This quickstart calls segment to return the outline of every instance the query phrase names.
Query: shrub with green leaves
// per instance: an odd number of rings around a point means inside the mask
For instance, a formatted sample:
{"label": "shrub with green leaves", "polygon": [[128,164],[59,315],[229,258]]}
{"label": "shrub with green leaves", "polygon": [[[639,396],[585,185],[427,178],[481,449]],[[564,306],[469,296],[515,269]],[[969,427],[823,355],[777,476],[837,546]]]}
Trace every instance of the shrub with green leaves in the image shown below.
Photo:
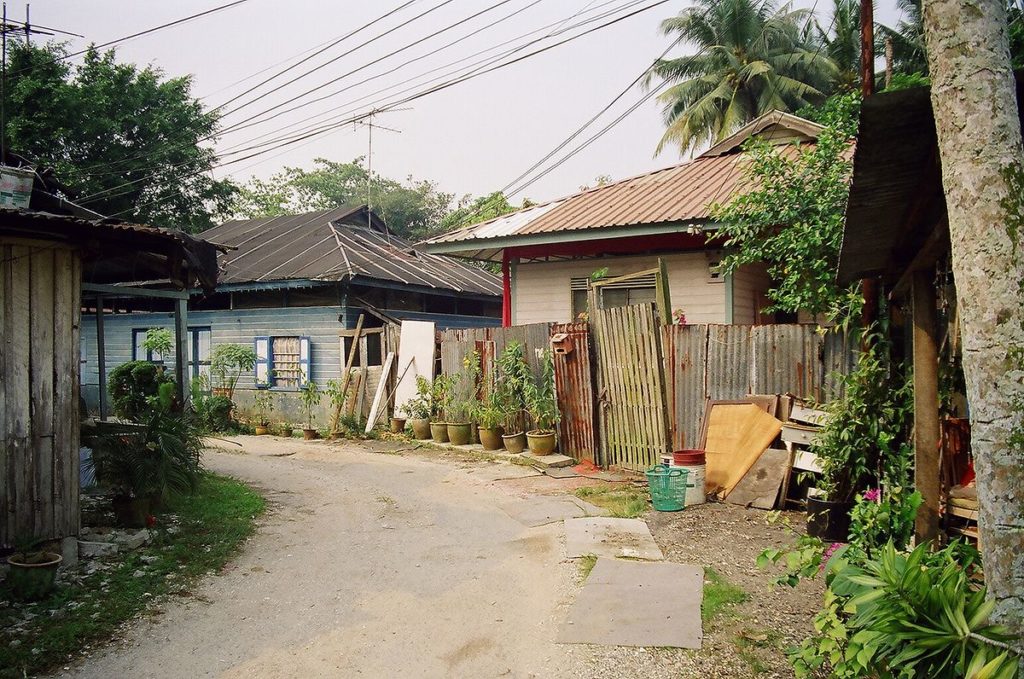
{"label": "shrub with green leaves", "polygon": [[149,399],[158,395],[161,385],[174,383],[173,378],[161,367],[147,361],[131,361],[114,368],[110,373],[108,379],[108,388],[115,414],[120,417],[135,421],[144,415],[149,409]]}
{"label": "shrub with green leaves", "polygon": [[931,679],[1012,679],[1017,676],[1018,658],[1007,630],[989,621],[995,603],[986,597],[986,590],[971,578],[979,558],[975,550],[955,542],[938,552],[930,552],[930,545],[921,545],[907,555],[887,544],[875,558],[857,559],[839,551],[828,565],[825,606],[815,619],[816,633],[790,652],[797,677],[826,676],[841,678],[913,679],[921,676]]}

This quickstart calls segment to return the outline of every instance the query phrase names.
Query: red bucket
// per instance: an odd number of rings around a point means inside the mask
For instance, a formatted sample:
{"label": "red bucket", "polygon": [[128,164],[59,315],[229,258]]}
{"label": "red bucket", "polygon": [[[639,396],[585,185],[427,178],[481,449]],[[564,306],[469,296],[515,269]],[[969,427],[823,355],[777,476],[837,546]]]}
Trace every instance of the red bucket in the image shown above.
{"label": "red bucket", "polygon": [[706,454],[704,450],[686,449],[673,452],[673,466],[694,466],[706,464]]}

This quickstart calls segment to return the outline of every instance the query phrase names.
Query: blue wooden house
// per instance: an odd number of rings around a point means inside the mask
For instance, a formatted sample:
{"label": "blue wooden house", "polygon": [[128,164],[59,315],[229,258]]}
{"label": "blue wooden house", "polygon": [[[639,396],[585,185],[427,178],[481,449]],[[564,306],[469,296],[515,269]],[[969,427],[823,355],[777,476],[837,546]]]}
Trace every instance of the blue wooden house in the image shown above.
{"label": "blue wooden house", "polygon": [[[340,377],[357,319],[362,313],[368,333],[360,346],[356,365],[379,369],[387,341],[384,327],[406,320],[433,320],[438,328],[499,326],[501,311],[501,279],[487,270],[448,256],[429,254],[393,234],[374,213],[364,206],[250,220],[232,220],[199,235],[220,248],[218,284],[212,295],[196,289],[189,302],[187,326],[190,338],[189,373],[193,378],[209,373],[210,352],[219,343],[251,344],[261,359],[255,371],[241,377],[235,399],[244,410],[257,389],[266,388],[277,394],[277,419],[299,419],[296,392],[308,378],[321,384]],[[173,326],[172,310],[158,299],[106,298],[103,319],[107,371],[130,359],[171,362],[172,358],[150,354],[143,345],[148,329]],[[100,380],[97,364],[97,331],[95,321],[87,315],[82,321],[82,391],[90,410],[97,408]]]}

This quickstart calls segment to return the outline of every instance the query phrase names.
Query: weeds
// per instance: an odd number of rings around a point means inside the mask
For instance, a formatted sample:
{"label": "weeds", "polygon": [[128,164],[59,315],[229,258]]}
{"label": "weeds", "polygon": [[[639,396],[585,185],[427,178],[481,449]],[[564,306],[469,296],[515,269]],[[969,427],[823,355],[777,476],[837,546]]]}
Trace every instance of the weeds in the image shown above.
{"label": "weeds", "polygon": [[701,607],[703,623],[709,624],[734,606],[744,602],[749,598],[747,593],[742,589],[730,583],[711,568],[705,568],[705,574],[703,598]]}
{"label": "weeds", "polygon": [[581,581],[585,581],[589,576],[596,564],[598,559],[597,555],[589,554],[581,557],[578,564],[580,577]]}
{"label": "weeds", "polygon": [[[203,474],[196,494],[169,502],[168,513],[178,516],[177,532],[155,529],[152,544],[128,554],[115,557],[109,568],[95,572],[74,583],[58,586],[47,599],[22,606],[0,608],[0,679],[35,675],[74,656],[89,645],[103,642],[111,637],[122,623],[140,613],[161,597],[169,594],[186,595],[199,577],[223,567],[255,528],[255,518],[265,510],[264,499],[241,482],[210,474]],[[17,633],[13,625],[25,618],[26,607],[33,616]]]}
{"label": "weeds", "polygon": [[635,518],[645,514],[648,509],[649,495],[646,488],[642,489],[627,484],[585,486],[576,490],[576,496],[609,511],[609,515],[616,518]]}

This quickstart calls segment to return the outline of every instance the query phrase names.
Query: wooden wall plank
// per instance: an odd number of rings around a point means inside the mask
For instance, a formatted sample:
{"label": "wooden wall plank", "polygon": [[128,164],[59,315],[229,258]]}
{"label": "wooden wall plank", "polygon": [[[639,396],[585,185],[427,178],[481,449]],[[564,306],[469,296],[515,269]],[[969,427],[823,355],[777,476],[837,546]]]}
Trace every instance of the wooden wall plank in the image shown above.
{"label": "wooden wall plank", "polygon": [[78,398],[79,339],[77,327],[80,310],[76,266],[77,254],[66,250],[57,250],[54,254],[53,324],[54,374],[53,391],[54,433],[54,478],[53,489],[54,527],[57,535],[65,536],[78,534],[77,508],[73,504],[78,486],[78,437],[80,416]]}
{"label": "wooden wall plank", "polygon": [[10,260],[12,255],[10,245],[0,243],[0,547],[9,546],[8,537],[12,534],[10,525],[14,512],[13,506],[9,501],[13,470],[13,458],[10,454],[9,446],[13,445],[9,435],[10,430],[7,415],[7,358],[11,352],[11,346],[7,324],[7,303],[11,298]]}
{"label": "wooden wall plank", "polygon": [[10,351],[6,361],[4,380],[7,386],[6,407],[8,416],[9,454],[13,456],[12,475],[14,509],[8,539],[15,540],[31,536],[33,531],[33,491],[32,452],[30,444],[31,429],[29,359],[31,341],[30,328],[30,246],[12,246],[10,250],[10,294],[5,297],[5,331]]}
{"label": "wooden wall plank", "polygon": [[29,358],[31,431],[33,456],[33,534],[39,538],[51,538],[59,535],[54,526],[54,402],[54,252],[52,248],[35,248],[29,258],[30,270],[29,304],[31,309]]}

